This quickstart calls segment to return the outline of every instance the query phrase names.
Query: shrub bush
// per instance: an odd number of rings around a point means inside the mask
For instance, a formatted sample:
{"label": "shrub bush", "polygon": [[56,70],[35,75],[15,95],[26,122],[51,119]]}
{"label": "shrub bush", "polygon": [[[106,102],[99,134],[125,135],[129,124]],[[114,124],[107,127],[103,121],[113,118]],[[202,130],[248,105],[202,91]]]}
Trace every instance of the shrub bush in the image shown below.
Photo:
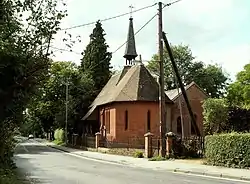
{"label": "shrub bush", "polygon": [[62,129],[56,129],[54,133],[54,137],[56,141],[64,142],[65,141],[65,137],[64,130]]}
{"label": "shrub bush", "polygon": [[218,134],[216,135],[206,136],[205,141],[205,155],[207,160],[207,164],[213,165],[230,167],[245,168],[249,168],[250,166],[250,133],[241,134],[239,133],[230,133],[226,134]]}
{"label": "shrub bush", "polygon": [[164,161],[168,159],[160,156],[155,156],[157,157],[153,157],[148,160],[151,161]]}
{"label": "shrub bush", "polygon": [[143,158],[144,156],[143,157],[143,152],[141,151],[137,151],[134,153],[134,157],[139,158]]}
{"label": "shrub bush", "polygon": [[56,129],[54,133],[54,138],[55,140],[59,140],[59,129]]}
{"label": "shrub bush", "polygon": [[200,148],[199,146],[201,143],[196,139],[184,140],[180,140],[182,139],[176,136],[173,141],[173,149],[171,154],[170,157],[179,158],[183,158],[181,159],[188,158],[198,158],[202,156],[199,152],[200,152]]}
{"label": "shrub bush", "polygon": [[62,129],[60,129],[58,135],[59,133],[58,137],[59,135],[59,140],[63,142],[65,141],[65,131]]}

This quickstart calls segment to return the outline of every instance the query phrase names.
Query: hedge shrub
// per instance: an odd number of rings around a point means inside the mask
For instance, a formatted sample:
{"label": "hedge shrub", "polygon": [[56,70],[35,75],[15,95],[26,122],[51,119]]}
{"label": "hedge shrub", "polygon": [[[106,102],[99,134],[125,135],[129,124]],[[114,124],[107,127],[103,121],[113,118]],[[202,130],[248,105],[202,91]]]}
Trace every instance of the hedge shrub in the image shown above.
{"label": "hedge shrub", "polygon": [[56,129],[54,133],[54,138],[55,140],[59,140],[59,129]]}
{"label": "hedge shrub", "polygon": [[209,136],[206,136],[205,141],[205,155],[207,160],[207,164],[230,167],[243,168],[249,168],[250,166],[250,133],[228,133],[226,134],[217,134]]}
{"label": "hedge shrub", "polygon": [[59,140],[64,142],[65,140],[65,131],[62,129],[60,129],[58,135],[59,133],[58,137],[59,135]]}
{"label": "hedge shrub", "polygon": [[62,129],[56,129],[54,133],[54,136],[55,140],[63,142],[65,139],[64,130]]}

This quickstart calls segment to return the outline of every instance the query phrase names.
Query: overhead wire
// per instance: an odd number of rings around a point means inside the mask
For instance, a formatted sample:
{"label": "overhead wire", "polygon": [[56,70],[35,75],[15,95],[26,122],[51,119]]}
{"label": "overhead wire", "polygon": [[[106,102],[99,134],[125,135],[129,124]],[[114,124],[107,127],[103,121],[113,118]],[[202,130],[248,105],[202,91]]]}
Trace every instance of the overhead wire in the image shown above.
{"label": "overhead wire", "polygon": [[74,50],[69,50],[61,48],[53,47],[55,46],[50,46],[50,48],[55,49],[56,51],[60,51],[71,52],[79,55],[83,55],[81,53],[73,51]]}
{"label": "overhead wire", "polygon": [[[144,28],[159,14],[156,14],[151,18],[137,31],[136,32],[134,35],[135,36]],[[125,45],[128,41],[128,40],[121,45],[113,52],[111,53],[114,54],[115,53]]]}
{"label": "overhead wire", "polygon": [[[135,36],[143,29],[159,14],[156,14],[151,18],[137,31],[136,32],[134,35]],[[111,53],[114,54],[115,53],[123,47],[129,40],[128,40],[125,42],[120,46],[113,52]],[[100,64],[104,62],[105,60],[105,59],[101,61],[97,64],[90,68],[88,69],[91,70],[96,67]]]}
{"label": "overhead wire", "polygon": [[[140,29],[135,32],[134,36],[135,36],[143,29],[159,14],[156,14],[148,20]],[[110,52],[113,54],[115,53],[123,47],[128,41],[128,40],[126,41],[115,50],[116,51]],[[69,52],[74,52],[71,50],[62,49],[51,46],[51,48],[58,50]],[[82,55],[81,53],[75,52],[74,53],[81,55]],[[99,64],[103,62],[105,61],[101,61]]]}
{"label": "overhead wire", "polygon": [[164,4],[163,8],[164,8],[168,6],[170,6],[179,2],[183,0],[177,0],[166,4]]}
{"label": "overhead wire", "polygon": [[[126,13],[116,16],[101,20],[101,21],[105,21],[120,17],[130,14],[134,12],[137,12],[154,6],[158,4],[156,3],[155,3],[152,5],[141,8],[137,10],[132,11],[128,13]],[[139,30],[135,32],[134,36],[135,36],[151,22],[158,14],[157,12],[153,17],[148,20]],[[96,23],[97,22],[91,22],[89,23],[80,25],[71,27],[64,29],[60,29],[62,30],[71,29],[84,26],[89,25]],[[166,4],[164,4],[163,9],[166,7],[168,7],[181,1],[183,0],[177,0]],[[114,51],[111,53],[113,54],[115,53],[123,47],[128,41],[128,40],[121,45]],[[105,59],[104,59],[94,66],[88,69],[90,69],[90,70],[94,68],[105,61]],[[70,50],[56,48],[54,47],[55,49],[69,52],[73,52],[72,50],[68,51]],[[74,53],[81,55],[83,54],[75,52]]]}
{"label": "overhead wire", "polygon": [[[132,13],[138,12],[144,10],[155,6],[156,5],[158,4],[156,3],[155,3],[152,5],[146,6],[142,8],[129,12],[114,16],[104,19],[100,20],[100,22],[102,22],[118,18],[128,15]],[[91,22],[87,23],[74,26],[66,28],[61,29],[61,31],[63,31],[77,28],[86,26],[91,25],[96,23],[96,21]]]}

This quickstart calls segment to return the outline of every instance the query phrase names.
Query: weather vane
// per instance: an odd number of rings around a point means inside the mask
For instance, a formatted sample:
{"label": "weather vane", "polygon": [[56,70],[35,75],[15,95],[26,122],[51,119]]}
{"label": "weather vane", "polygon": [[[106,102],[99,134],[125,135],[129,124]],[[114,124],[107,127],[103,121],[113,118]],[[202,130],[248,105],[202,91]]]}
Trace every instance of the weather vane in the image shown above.
{"label": "weather vane", "polygon": [[135,8],[131,5],[129,6],[130,10],[130,16],[132,19],[133,8]]}

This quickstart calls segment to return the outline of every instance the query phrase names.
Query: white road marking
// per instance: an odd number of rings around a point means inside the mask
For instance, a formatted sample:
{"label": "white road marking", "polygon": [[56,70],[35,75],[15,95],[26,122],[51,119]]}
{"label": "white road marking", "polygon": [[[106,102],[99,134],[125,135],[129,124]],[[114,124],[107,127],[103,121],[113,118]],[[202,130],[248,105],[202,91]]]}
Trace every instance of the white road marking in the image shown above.
{"label": "white road marking", "polygon": [[203,175],[189,173],[175,172],[173,172],[173,173],[181,175],[189,175],[193,176],[202,177],[214,179],[221,180],[225,180],[239,182],[250,183],[250,181],[242,180],[233,179],[220,177],[213,176]]}

